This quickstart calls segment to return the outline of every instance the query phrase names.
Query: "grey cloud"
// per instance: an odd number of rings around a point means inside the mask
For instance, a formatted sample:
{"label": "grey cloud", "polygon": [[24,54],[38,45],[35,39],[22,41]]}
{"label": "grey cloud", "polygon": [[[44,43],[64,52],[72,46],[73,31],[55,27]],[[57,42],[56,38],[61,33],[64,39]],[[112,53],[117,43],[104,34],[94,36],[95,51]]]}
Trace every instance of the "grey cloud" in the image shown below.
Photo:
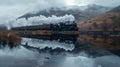
{"label": "grey cloud", "polygon": [[0,5],[26,5],[26,6],[30,4],[34,4],[39,3],[40,5],[44,5],[43,4],[45,5],[54,6],[59,6],[57,5],[62,6],[66,4],[66,0],[0,0]]}
{"label": "grey cloud", "polygon": [[[40,10],[41,9],[47,9],[51,7],[60,7],[68,5],[65,3],[69,1],[70,0],[0,0],[0,14],[1,12],[0,17],[0,24],[9,21],[7,20],[13,19],[26,13]],[[120,0],[74,0],[77,5],[82,3],[85,4],[93,4],[93,3],[95,4],[107,6],[116,6],[120,5]]]}
{"label": "grey cloud", "polygon": [[120,0],[95,0],[94,3],[105,6],[116,6],[120,5]]}
{"label": "grey cloud", "polygon": [[[0,5],[12,5],[25,4],[25,5],[34,3],[38,3],[39,1],[40,5],[42,3],[48,5],[48,3],[51,7],[52,5],[55,6],[61,6],[66,5],[66,1],[70,1],[68,0],[0,0]],[[74,0],[76,4],[81,4],[82,3],[89,4],[93,4],[93,3],[106,6],[116,6],[120,5],[120,0]]]}
{"label": "grey cloud", "polygon": [[28,3],[32,3],[38,0],[0,0],[0,5],[14,5],[18,4],[16,5],[21,4],[26,4],[27,6]]}
{"label": "grey cloud", "polygon": [[120,5],[120,0],[75,0],[75,3],[79,4],[83,3],[90,4],[96,4],[106,6],[116,6]]}

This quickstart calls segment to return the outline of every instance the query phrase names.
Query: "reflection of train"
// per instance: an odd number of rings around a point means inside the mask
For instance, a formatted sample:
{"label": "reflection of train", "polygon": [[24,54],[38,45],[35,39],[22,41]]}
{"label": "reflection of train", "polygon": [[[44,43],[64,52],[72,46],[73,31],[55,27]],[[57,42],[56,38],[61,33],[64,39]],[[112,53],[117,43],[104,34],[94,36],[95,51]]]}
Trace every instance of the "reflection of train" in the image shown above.
{"label": "reflection of train", "polygon": [[68,22],[70,21],[64,23],[62,22],[61,22],[57,24],[47,24],[39,25],[29,26],[17,27],[11,29],[13,30],[47,30],[60,31],[77,31],[78,30],[77,26],[75,22]]}

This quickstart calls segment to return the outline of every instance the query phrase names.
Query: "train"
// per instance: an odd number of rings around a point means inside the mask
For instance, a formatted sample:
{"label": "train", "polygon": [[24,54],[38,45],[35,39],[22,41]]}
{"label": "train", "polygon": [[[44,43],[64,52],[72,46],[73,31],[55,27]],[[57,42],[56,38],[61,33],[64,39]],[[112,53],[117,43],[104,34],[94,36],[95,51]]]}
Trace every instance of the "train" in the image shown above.
{"label": "train", "polygon": [[10,29],[13,30],[33,30],[31,31],[38,30],[45,30],[58,31],[78,31],[78,28],[76,23],[74,22],[76,21],[70,22],[72,21],[68,21],[66,22],[62,22],[51,24],[35,25],[30,26],[16,27]]}

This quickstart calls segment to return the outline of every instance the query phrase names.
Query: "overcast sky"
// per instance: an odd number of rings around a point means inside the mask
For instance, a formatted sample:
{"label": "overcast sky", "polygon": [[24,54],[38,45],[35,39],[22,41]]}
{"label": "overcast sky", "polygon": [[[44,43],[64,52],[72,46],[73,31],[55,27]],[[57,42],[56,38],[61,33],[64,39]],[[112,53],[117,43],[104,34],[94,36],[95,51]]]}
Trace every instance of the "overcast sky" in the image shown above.
{"label": "overcast sky", "polygon": [[27,4],[25,5],[39,2],[43,2],[46,3],[44,2],[55,5],[57,4],[60,5],[61,4],[65,5],[67,2],[71,1],[75,3],[76,4],[82,4],[80,3],[84,4],[82,3],[87,4],[92,4],[92,3],[106,6],[115,6],[120,5],[120,0],[0,0],[0,5],[14,5],[23,4]]}
{"label": "overcast sky", "polygon": [[38,10],[51,7],[60,7],[64,6],[77,5],[82,6],[80,5],[95,4],[106,6],[112,6],[112,7],[120,5],[120,0],[0,0],[0,23],[3,23],[9,20],[20,16],[30,11]]}

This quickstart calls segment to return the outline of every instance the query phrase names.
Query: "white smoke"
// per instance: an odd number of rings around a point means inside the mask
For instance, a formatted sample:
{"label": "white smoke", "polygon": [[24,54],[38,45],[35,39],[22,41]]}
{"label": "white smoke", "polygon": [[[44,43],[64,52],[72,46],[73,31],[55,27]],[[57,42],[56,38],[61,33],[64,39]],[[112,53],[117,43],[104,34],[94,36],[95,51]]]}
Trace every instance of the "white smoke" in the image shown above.
{"label": "white smoke", "polygon": [[53,24],[61,22],[65,22],[70,21],[70,23],[74,21],[75,19],[73,15],[68,15],[62,16],[56,17],[58,16],[53,15],[50,17],[46,17],[42,15],[34,17],[32,17],[27,20],[24,18],[19,19],[17,20],[13,20],[8,23],[12,23],[8,25],[11,25],[9,26],[16,27],[24,26],[35,25],[48,24],[52,23]]}
{"label": "white smoke", "polygon": [[4,25],[9,26],[9,24],[14,24],[13,21],[10,21],[16,18],[21,16],[22,15],[26,14],[27,13],[33,13],[44,9],[48,9],[53,7],[58,8],[62,8],[60,7],[66,6],[66,0],[59,0],[61,1],[57,0],[0,0],[0,24],[6,24]]}

